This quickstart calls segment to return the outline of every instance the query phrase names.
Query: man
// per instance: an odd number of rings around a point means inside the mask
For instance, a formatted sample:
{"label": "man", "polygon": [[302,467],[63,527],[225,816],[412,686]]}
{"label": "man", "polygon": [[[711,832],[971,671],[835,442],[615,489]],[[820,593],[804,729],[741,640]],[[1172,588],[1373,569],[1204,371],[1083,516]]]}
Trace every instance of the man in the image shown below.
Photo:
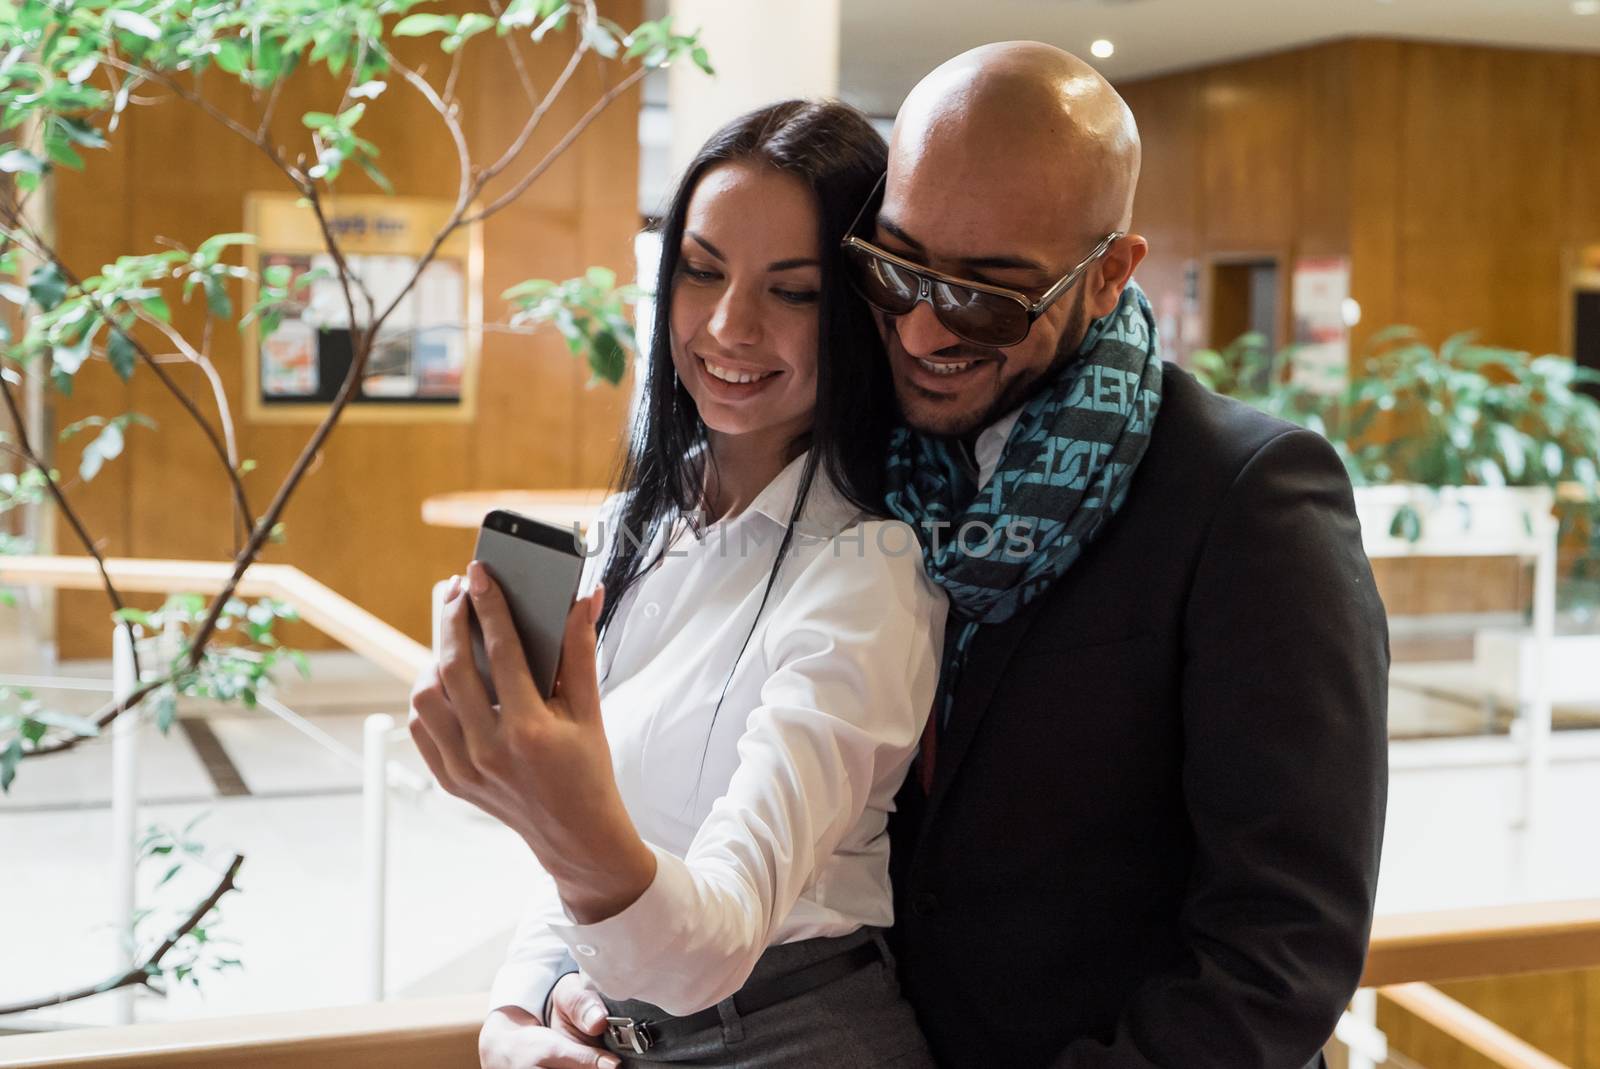
{"label": "man", "polygon": [[[1386,787],[1387,626],[1362,549],[1346,474],[1322,438],[1210,394],[1159,356],[1143,298],[1128,284],[1148,245],[1129,232],[1141,148],[1132,115],[1110,86],[1078,59],[1042,44],[1012,43],[980,47],[941,66],[912,91],[897,118],[881,207],[850,255],[871,266],[862,288],[879,312],[901,407],[914,433],[899,441],[891,509],[945,534],[945,548],[925,555],[953,601],[945,673],[951,681],[892,825],[898,974],[940,1063],[951,1066],[1034,1065],[1073,1069],[1299,1069],[1314,1065],[1362,971],[1375,891]],[[545,1066],[598,1064],[582,1041],[604,1024],[600,1000],[575,975],[555,987],[549,1031],[491,1019],[485,1030],[485,1065],[503,1051],[539,1049]],[[1017,520],[1032,550],[1014,564],[988,559],[975,571],[953,539],[965,522]],[[998,290],[1024,295],[1020,313]]]}
{"label": "man", "polygon": [[[1209,394],[1175,366],[1165,366],[1146,446],[1120,491],[1108,467],[1108,496],[1126,495],[1054,579],[1002,621],[977,626],[923,768],[902,791],[892,833],[899,975],[938,1058],[951,1066],[1048,1065],[1066,1069],[1294,1069],[1314,1065],[1363,968],[1376,882],[1386,788],[1387,625],[1361,545],[1348,480],[1333,449],[1320,437]],[[910,264],[1038,297],[1110,234],[1129,231],[1141,149],[1132,115],[1115,91],[1086,64],[1048,45],[1016,43],[980,47],[943,65],[912,91],[898,115],[874,244]],[[1124,233],[1008,348],[981,347],[950,330],[983,331],[936,302],[938,287],[901,315],[880,314],[905,419],[926,437],[970,441],[985,494],[1018,449],[1018,406],[1057,385],[1080,359],[1090,323],[1118,313],[1147,242]],[[994,513],[1011,515],[1021,482],[1002,487]],[[960,589],[952,589],[952,633],[962,613]]]}

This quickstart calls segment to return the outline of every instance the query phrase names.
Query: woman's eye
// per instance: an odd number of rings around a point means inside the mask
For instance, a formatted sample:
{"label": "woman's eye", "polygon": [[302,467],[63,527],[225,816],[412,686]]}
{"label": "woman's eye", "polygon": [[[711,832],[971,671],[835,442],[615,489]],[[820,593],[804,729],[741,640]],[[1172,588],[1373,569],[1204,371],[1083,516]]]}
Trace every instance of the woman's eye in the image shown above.
{"label": "woman's eye", "polygon": [[700,282],[708,282],[718,278],[717,272],[694,267],[685,263],[680,265],[680,273],[693,281]]}
{"label": "woman's eye", "polygon": [[781,299],[788,303],[799,305],[815,303],[819,297],[819,291],[813,290],[794,290],[778,288],[774,291]]}

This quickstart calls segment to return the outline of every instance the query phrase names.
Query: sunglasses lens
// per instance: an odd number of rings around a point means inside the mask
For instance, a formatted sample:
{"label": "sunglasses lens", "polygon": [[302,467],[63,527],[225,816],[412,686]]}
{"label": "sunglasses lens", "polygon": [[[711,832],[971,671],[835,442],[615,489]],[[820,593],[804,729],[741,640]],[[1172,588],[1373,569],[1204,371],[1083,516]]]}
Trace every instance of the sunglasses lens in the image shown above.
{"label": "sunglasses lens", "polygon": [[1006,297],[943,282],[934,284],[932,297],[938,318],[946,328],[974,344],[997,348],[1015,344],[1027,336],[1029,325],[1027,308],[1019,302]]}
{"label": "sunglasses lens", "polygon": [[850,247],[847,252],[852,281],[863,297],[871,304],[892,315],[905,314],[915,306],[919,290],[918,279],[914,274],[863,249]]}

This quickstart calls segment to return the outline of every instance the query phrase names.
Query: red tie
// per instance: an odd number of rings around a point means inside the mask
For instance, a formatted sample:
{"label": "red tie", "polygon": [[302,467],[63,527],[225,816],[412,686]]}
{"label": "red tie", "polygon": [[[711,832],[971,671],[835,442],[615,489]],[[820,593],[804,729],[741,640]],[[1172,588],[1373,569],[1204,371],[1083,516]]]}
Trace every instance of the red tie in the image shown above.
{"label": "red tie", "polygon": [[918,766],[918,776],[925,795],[931,797],[931,793],[938,743],[938,731],[937,724],[939,713],[936,699],[935,707],[930,713],[920,740]]}

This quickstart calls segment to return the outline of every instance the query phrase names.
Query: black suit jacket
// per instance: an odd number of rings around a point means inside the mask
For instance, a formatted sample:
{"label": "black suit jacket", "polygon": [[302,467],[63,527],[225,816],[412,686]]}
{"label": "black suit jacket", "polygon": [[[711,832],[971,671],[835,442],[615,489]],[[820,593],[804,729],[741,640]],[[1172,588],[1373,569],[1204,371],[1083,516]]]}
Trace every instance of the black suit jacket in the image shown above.
{"label": "black suit jacket", "polygon": [[1371,922],[1386,794],[1387,625],[1362,546],[1347,475],[1325,439],[1211,393],[1170,363],[1151,443],[1121,511],[1061,580],[1007,623],[981,628],[959,682],[949,725],[940,737],[931,793],[910,776],[891,824],[896,912],[894,938],[903,986],[943,1066],[1052,1066],[1058,1069],[1291,1069],[1321,1065],[1321,1049],[1360,978]]}

